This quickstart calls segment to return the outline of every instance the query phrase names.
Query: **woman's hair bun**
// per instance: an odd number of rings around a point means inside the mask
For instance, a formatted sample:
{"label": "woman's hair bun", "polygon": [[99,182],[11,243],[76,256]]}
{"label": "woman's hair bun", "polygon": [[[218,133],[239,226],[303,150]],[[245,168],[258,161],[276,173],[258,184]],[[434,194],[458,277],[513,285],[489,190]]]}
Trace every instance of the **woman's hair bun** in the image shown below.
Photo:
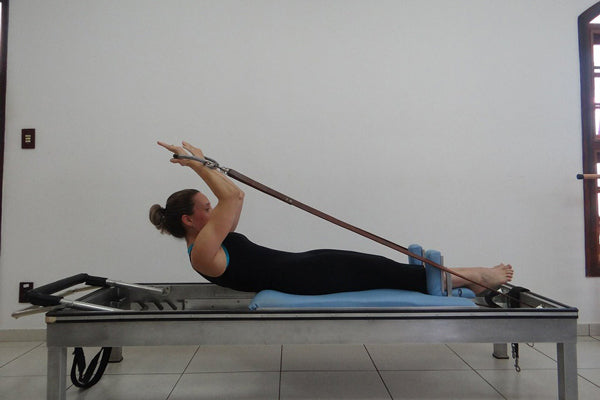
{"label": "woman's hair bun", "polygon": [[149,217],[152,224],[158,229],[162,232],[164,231],[165,225],[164,227],[166,209],[158,204],[154,204],[150,209],[149,213]]}
{"label": "woman's hair bun", "polygon": [[194,197],[199,191],[195,189],[185,189],[174,193],[168,198],[164,208],[158,204],[151,206],[149,213],[149,219],[154,226],[163,233],[169,234],[177,238],[185,238],[186,234],[186,229],[182,222],[182,215],[192,215],[194,212]]}

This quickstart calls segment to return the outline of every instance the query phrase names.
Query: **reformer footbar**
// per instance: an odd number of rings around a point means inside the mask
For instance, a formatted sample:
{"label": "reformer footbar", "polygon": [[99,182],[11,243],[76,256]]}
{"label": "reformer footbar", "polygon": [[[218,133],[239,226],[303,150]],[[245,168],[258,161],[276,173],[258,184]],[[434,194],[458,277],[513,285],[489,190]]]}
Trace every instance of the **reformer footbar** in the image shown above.
{"label": "reformer footbar", "polygon": [[[511,297],[507,294],[470,279],[465,276],[424,257],[409,251],[409,249],[377,235],[343,221],[296,200],[261,183],[256,181],[233,169],[221,166],[217,161],[211,158],[204,156],[204,158],[186,155],[173,154],[174,159],[190,160],[199,162],[208,168],[218,170],[231,178],[236,180],[262,192],[286,203],[301,209],[334,224],[351,231],[376,242],[413,258],[444,272],[461,278],[471,283],[475,284],[484,288],[491,293],[505,297],[510,300]],[[512,299],[513,300],[533,308],[536,308],[519,299]]]}
{"label": "reformer footbar", "polygon": [[[81,273],[28,291],[26,297],[33,306],[21,311],[12,314],[14,318],[40,312],[44,312],[66,307],[85,310],[110,312],[121,311],[120,309],[81,301],[66,300],[64,296],[84,290],[88,288],[73,289],[56,294],[56,292],[64,290],[76,285],[83,284],[95,287],[127,288],[150,293],[156,295],[165,296],[169,294],[170,287],[159,287],[129,283],[117,281],[106,278]],[[112,347],[102,347],[98,353],[92,358],[91,362],[87,366],[83,348],[75,346],[73,354],[73,362],[70,375],[73,384],[82,389],[86,389],[96,384],[102,377],[107,365],[110,361]]]}
{"label": "reformer footbar", "polygon": [[[89,275],[85,273],[81,273],[52,283],[29,290],[26,295],[27,301],[36,306],[43,307],[60,307],[65,306],[96,311],[117,311],[118,309],[84,302],[67,300],[63,297],[69,293],[54,294],[57,292],[79,284],[83,284],[100,287],[119,287],[135,289],[161,295],[167,295],[170,288],[159,288],[151,286],[122,282],[96,276]],[[36,309],[26,309],[26,313],[33,313]]]}

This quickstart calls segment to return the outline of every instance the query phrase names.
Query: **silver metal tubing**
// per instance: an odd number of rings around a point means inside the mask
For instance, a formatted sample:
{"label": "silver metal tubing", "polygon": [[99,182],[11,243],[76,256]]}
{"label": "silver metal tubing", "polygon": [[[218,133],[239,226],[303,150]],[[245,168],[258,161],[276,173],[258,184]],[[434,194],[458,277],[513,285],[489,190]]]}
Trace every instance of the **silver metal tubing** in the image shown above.
{"label": "silver metal tubing", "polygon": [[226,173],[229,169],[225,167],[220,166],[217,161],[209,157],[202,158],[194,156],[174,154],[173,157],[176,159],[184,159],[191,160],[199,162],[208,168],[212,169],[216,169]]}
{"label": "silver metal tubing", "polygon": [[121,312],[124,310],[116,308],[109,307],[100,305],[83,302],[74,300],[61,299],[60,304],[73,308],[89,310],[98,311]]}
{"label": "silver metal tubing", "polygon": [[47,400],[66,400],[66,382],[67,368],[66,364],[67,360],[67,347],[63,346],[48,346],[47,351],[48,351],[47,362]]}
{"label": "silver metal tubing", "polygon": [[127,288],[145,291],[161,295],[168,295],[170,290],[169,291],[170,287],[158,287],[136,284],[128,283],[111,280],[107,278],[106,284],[110,286],[117,287]]}
{"label": "silver metal tubing", "polygon": [[572,371],[577,371],[577,358],[576,343],[558,343],[557,345],[557,361],[558,383],[558,388],[559,400],[563,400],[578,399],[578,378],[577,373]]}

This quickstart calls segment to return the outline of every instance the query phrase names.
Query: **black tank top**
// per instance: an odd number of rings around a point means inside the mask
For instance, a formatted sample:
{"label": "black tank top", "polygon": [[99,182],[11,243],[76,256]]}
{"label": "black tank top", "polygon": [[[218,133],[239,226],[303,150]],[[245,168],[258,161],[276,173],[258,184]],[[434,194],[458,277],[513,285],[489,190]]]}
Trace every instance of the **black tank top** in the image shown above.
{"label": "black tank top", "polygon": [[297,253],[275,250],[255,244],[242,234],[233,232],[228,234],[222,245],[228,257],[228,264],[224,273],[218,277],[210,277],[203,275],[210,282],[236,290],[254,292],[268,289],[297,294],[321,294],[382,288],[393,288],[426,292],[425,269],[420,266],[402,264],[380,256],[341,250],[323,249]]}
{"label": "black tank top", "polygon": [[236,290],[244,291],[257,292],[264,289],[270,289],[274,287],[273,278],[280,276],[282,271],[276,272],[294,260],[294,253],[275,250],[255,244],[244,235],[236,232],[232,232],[227,235],[222,244],[222,246],[227,254],[228,264],[224,273],[218,277],[211,277],[201,274],[205,278],[213,283]]}

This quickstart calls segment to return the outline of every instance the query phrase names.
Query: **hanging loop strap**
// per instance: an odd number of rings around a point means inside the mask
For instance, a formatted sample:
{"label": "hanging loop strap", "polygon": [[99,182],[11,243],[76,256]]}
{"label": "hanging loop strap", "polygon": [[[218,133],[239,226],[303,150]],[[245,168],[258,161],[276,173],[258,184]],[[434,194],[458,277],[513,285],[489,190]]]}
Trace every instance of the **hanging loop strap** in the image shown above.
{"label": "hanging loop strap", "polygon": [[104,347],[99,351],[86,368],[86,362],[84,353],[82,348],[78,347],[74,349],[74,355],[73,364],[71,370],[71,380],[74,385],[82,389],[86,389],[96,384],[102,377],[108,363],[112,348],[110,347]]}
{"label": "hanging loop strap", "polygon": [[521,368],[519,364],[519,344],[517,343],[512,343],[511,345],[511,349],[512,357],[514,361],[514,367],[516,372],[521,372]]}
{"label": "hanging loop strap", "polygon": [[[521,294],[524,293],[529,292],[529,289],[522,287],[513,287],[508,294],[508,308],[519,308],[519,304],[521,301]],[[519,343],[512,343],[511,346],[512,351],[512,355],[514,362],[514,367],[516,372],[520,372],[521,368],[519,362]]]}

